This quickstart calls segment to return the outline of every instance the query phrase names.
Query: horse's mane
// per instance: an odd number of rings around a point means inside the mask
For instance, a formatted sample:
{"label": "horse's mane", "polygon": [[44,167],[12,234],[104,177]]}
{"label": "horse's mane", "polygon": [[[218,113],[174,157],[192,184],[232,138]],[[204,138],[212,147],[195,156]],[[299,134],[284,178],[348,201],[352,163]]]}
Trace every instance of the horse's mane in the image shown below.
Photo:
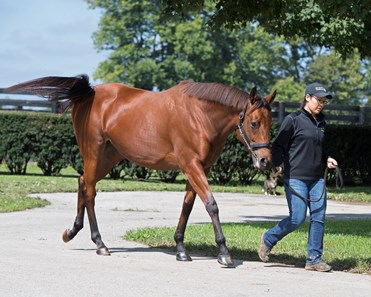
{"label": "horse's mane", "polygon": [[[249,93],[243,91],[235,87],[231,86],[227,86],[220,83],[202,83],[191,81],[181,81],[180,86],[185,93],[191,96],[194,96],[202,100],[206,100],[220,103],[221,104],[234,107],[241,109],[245,108],[250,102],[250,97]],[[264,106],[270,109],[270,105],[261,97],[262,100],[257,100],[254,104],[254,109]]]}

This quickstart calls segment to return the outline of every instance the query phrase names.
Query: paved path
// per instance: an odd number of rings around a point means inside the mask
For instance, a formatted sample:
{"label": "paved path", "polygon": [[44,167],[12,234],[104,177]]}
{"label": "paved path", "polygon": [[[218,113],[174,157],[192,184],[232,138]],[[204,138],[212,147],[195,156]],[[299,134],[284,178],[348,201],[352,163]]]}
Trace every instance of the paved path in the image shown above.
{"label": "paved path", "polygon": [[[87,220],[84,228],[73,241],[67,244],[62,242],[61,235],[65,228],[71,228],[76,212],[76,194],[43,194],[38,196],[49,200],[52,204],[45,208],[6,214],[0,214],[0,295],[8,297],[95,297],[143,296],[156,297],[211,296],[215,297],[270,296],[280,297],[301,296],[370,296],[371,288],[371,276],[339,272],[325,273],[309,272],[302,269],[275,263],[266,263],[235,260],[237,267],[233,269],[222,268],[217,262],[215,258],[193,257],[193,262],[186,263],[176,262],[174,253],[162,250],[152,249],[140,244],[124,241],[121,238],[125,231],[146,226],[176,226],[183,198],[183,192],[117,192],[115,193],[98,193],[96,201],[96,210],[101,233],[104,241],[112,253],[112,257],[103,257],[95,255],[95,246],[90,240],[90,234]],[[277,220],[286,215],[287,209],[284,197],[267,197],[260,195],[254,195],[223,193],[214,193],[220,209],[221,222],[244,222],[256,220]],[[328,218],[371,218],[371,205],[353,205],[329,201],[328,206]],[[211,222],[199,199],[195,204],[189,223]]]}

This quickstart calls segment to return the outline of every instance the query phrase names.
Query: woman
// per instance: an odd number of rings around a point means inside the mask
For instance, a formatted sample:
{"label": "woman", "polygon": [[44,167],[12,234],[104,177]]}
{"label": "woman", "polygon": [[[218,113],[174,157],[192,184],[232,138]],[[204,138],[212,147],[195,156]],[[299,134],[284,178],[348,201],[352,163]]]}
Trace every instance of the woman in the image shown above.
{"label": "woman", "polygon": [[324,272],[331,271],[332,267],[322,261],[325,214],[326,208],[326,191],[324,181],[324,167],[333,168],[337,167],[337,161],[327,155],[324,149],[324,131],[325,123],[322,111],[325,105],[332,97],[320,83],[312,83],[307,86],[300,110],[287,116],[282,123],[277,137],[272,146],[272,155],[275,174],[278,175],[282,170],[281,166],[283,162],[285,191],[289,210],[289,215],[275,226],[262,234],[258,252],[260,259],[264,262],[269,261],[269,253],[279,240],[300,227],[306,218],[307,207],[309,209],[310,221],[308,240],[308,252],[305,269]]}

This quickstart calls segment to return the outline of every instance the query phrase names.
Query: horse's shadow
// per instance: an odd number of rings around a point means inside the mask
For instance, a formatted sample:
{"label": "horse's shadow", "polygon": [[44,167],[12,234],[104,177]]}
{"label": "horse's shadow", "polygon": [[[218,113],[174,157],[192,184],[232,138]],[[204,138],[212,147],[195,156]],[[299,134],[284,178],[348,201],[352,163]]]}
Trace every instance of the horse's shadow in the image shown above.
{"label": "horse's shadow", "polygon": [[[176,250],[165,246],[161,247],[162,246],[159,247],[147,247],[131,248],[130,251],[133,252],[155,252],[162,253],[166,254],[175,258],[176,256]],[[207,255],[201,253],[193,252],[192,253],[192,249],[191,245],[189,249],[187,248],[188,251],[192,259],[192,261],[196,261],[215,260],[216,262],[218,251],[216,247],[213,247],[216,249],[215,256]],[[232,268],[235,268],[243,264],[243,260],[237,259],[233,259],[234,261],[234,267]],[[205,244],[205,249],[210,249],[210,246],[206,245]],[[124,251],[128,249],[120,249]],[[222,266],[220,267],[224,268],[226,267]]]}
{"label": "horse's shadow", "polygon": [[[173,257],[175,261],[176,255],[176,251],[164,246],[165,247],[132,247],[128,248],[122,247],[110,247],[109,250],[111,254],[120,253],[161,253],[166,254]],[[203,255],[199,253],[192,253],[191,251],[190,256],[192,257],[192,261],[201,261],[217,259],[217,257]],[[234,267],[232,268],[235,268],[243,264],[244,261],[239,259],[234,259]],[[95,251],[95,249],[74,249],[72,250],[79,251]],[[206,247],[210,249],[210,246]],[[217,255],[217,253],[214,254]]]}
{"label": "horse's shadow", "polygon": [[[305,257],[297,257],[283,253],[278,254],[270,254],[270,262],[264,264],[267,268],[271,267],[294,268],[299,268],[303,269],[305,264]],[[196,245],[188,244],[187,249],[193,261],[215,260],[216,261],[218,250],[215,246],[204,244]],[[120,253],[161,253],[166,254],[174,258],[175,262],[176,251],[170,247],[166,246],[160,246],[158,247],[131,247],[127,248],[123,247],[115,247],[109,248],[111,254]],[[259,258],[256,250],[244,250],[231,247],[230,252],[234,260],[234,268],[243,265],[244,262],[262,262]],[[357,260],[353,258],[349,258],[345,259],[334,259],[328,263],[337,271],[349,271],[357,266]],[[75,249],[73,250],[90,251],[94,251],[94,249]],[[211,256],[210,250],[216,250],[212,254],[216,256]],[[365,261],[371,262],[371,257]],[[204,253],[200,251],[208,251]]]}
{"label": "horse's shadow", "polygon": [[[166,246],[160,246],[156,247],[113,247],[109,248],[110,254],[121,253],[162,253],[171,256],[175,259],[176,255],[176,251],[170,247]],[[211,245],[205,244],[198,245],[188,244],[187,249],[193,261],[199,261],[212,260],[217,258],[216,256],[218,252],[216,247]],[[270,263],[266,263],[266,267],[304,267],[303,259],[291,256],[285,255],[278,256],[272,255]],[[243,250],[232,248],[230,251],[234,261],[234,268],[243,265],[244,262],[255,262],[260,261],[257,255],[257,251],[247,250]],[[95,251],[95,249],[73,249],[79,251]],[[215,249],[215,256],[210,256],[210,250]],[[233,255],[240,255],[242,254],[246,255],[243,257],[234,257]],[[202,253],[201,250],[209,252]]]}

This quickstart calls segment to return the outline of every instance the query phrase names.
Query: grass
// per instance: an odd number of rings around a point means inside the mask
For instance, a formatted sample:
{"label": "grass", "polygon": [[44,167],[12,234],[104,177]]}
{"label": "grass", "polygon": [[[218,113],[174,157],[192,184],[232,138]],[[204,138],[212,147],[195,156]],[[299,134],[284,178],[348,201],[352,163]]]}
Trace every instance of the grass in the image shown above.
{"label": "grass", "polygon": [[[46,200],[30,198],[26,195],[33,193],[72,192],[77,192],[77,180],[78,174],[70,167],[62,170],[61,175],[54,177],[50,177],[44,176],[39,168],[34,163],[28,166],[26,175],[11,175],[4,164],[0,164],[0,212],[18,211],[31,208],[45,206],[49,204]],[[105,179],[101,180],[97,185],[97,191],[109,192],[116,191],[184,191],[185,187],[185,177],[180,175],[175,183],[165,183],[154,177],[149,180],[144,181],[132,179],[119,180]],[[366,202],[371,203],[371,187],[352,187],[341,189],[330,188],[328,192],[328,197],[332,200],[352,202]],[[261,194],[263,180],[259,180],[248,186],[238,185],[235,181],[226,186],[211,185],[212,192],[234,192],[256,194]],[[277,192],[282,194],[284,192],[282,187],[278,187]]]}
{"label": "grass", "polygon": [[[323,260],[330,264],[334,270],[347,272],[371,274],[371,265],[370,244],[371,232],[369,220],[340,221],[328,220],[326,223],[326,230],[324,244],[324,253]],[[261,233],[271,227],[274,226],[275,222],[257,223],[236,223],[222,224],[223,231],[227,241],[230,252],[234,258],[247,261],[260,261],[257,254],[257,249]],[[290,234],[277,244],[272,251],[270,260],[275,263],[280,263],[297,267],[304,267],[306,256],[308,223],[304,223],[298,230]],[[211,224],[202,224],[200,225],[191,225],[187,227],[185,242],[188,252],[204,256],[216,257],[219,252],[214,240],[214,232]],[[143,243],[152,247],[170,249],[175,252],[175,244],[173,239],[175,228],[163,227],[159,228],[147,228],[129,231],[125,234],[124,239]]]}

